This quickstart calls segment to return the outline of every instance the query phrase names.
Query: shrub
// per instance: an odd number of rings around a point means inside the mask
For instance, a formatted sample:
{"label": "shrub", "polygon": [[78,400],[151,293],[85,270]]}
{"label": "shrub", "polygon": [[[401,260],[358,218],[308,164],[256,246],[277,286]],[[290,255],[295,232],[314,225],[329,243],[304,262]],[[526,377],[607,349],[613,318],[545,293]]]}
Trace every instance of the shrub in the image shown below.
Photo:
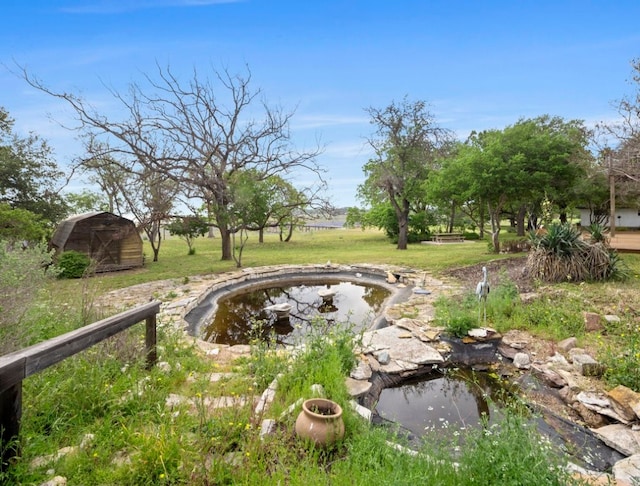
{"label": "shrub", "polygon": [[85,254],[71,250],[62,253],[58,258],[57,265],[60,269],[60,278],[80,278],[84,276],[91,263],[91,259]]}
{"label": "shrub", "polygon": [[436,314],[436,324],[443,326],[448,334],[458,337],[463,337],[467,335],[468,331],[480,325],[479,314],[480,305],[474,294],[468,294],[461,297],[459,300],[445,297],[439,299],[435,302]]}
{"label": "shrub", "polygon": [[16,247],[5,241],[0,240],[0,355],[18,349],[26,344],[30,333],[28,326],[23,325],[22,321],[39,291],[43,288],[47,280],[56,274],[55,268],[49,267],[53,257],[42,244],[31,248]]}

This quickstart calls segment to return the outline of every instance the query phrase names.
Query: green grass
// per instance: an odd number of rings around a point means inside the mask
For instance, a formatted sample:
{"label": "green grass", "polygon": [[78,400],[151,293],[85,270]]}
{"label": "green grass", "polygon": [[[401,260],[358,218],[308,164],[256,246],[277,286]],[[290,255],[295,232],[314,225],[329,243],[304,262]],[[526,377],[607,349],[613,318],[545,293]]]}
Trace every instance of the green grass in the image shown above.
{"label": "green grass", "polygon": [[[263,244],[258,243],[257,235],[251,234],[244,250],[242,262],[244,268],[283,264],[323,264],[329,261],[336,264],[354,264],[358,263],[389,264],[433,271],[437,271],[454,266],[462,266],[504,257],[488,252],[486,240],[454,244],[433,245],[413,244],[406,250],[399,250],[378,230],[337,229],[302,232],[296,232],[289,243],[280,242],[276,234],[267,233]],[[198,238],[195,244],[197,251],[195,255],[187,255],[188,249],[186,243],[179,239],[170,237],[162,242],[158,262],[152,262],[149,257],[152,253],[149,244],[145,242],[146,263],[143,268],[128,271],[100,274],[96,277],[99,287],[104,291],[151,281],[233,271],[237,269],[234,261],[221,261],[220,238]],[[76,288],[74,281],[60,281],[59,285]]]}

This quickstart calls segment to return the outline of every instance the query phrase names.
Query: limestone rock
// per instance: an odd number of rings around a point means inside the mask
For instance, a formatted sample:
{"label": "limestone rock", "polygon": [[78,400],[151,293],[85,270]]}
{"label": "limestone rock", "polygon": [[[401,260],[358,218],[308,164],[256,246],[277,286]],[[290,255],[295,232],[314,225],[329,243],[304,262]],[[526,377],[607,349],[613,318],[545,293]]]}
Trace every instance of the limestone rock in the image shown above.
{"label": "limestone rock", "polygon": [[67,478],[62,476],[56,476],[51,479],[41,484],[40,486],[66,486],[67,484]]}
{"label": "limestone rock", "polygon": [[598,362],[588,354],[573,354],[572,357],[574,366],[578,372],[584,376],[601,376],[604,370],[603,365]]}
{"label": "limestone rock", "polygon": [[540,365],[534,364],[530,367],[536,376],[549,386],[556,388],[564,388],[567,384],[566,380],[559,374],[547,366],[545,365]]}
{"label": "limestone rock", "polygon": [[577,400],[582,403],[588,408],[600,414],[611,418],[618,422],[629,423],[625,418],[619,415],[612,406],[608,397],[604,394],[593,392],[583,392],[578,393],[576,397]]}
{"label": "limestone rock", "polygon": [[513,361],[514,366],[515,366],[519,369],[529,369],[531,365],[531,360],[528,354],[524,353],[517,353],[514,358]]}
{"label": "limestone rock", "polygon": [[633,421],[640,417],[640,394],[622,385],[618,385],[607,393],[612,405],[616,412],[622,416],[628,421]]}
{"label": "limestone rock", "polygon": [[591,312],[583,312],[583,315],[585,327],[585,331],[592,332],[599,331],[603,329],[602,320],[601,316],[599,314]]}
{"label": "limestone rock", "polygon": [[605,314],[604,319],[607,323],[617,323],[621,322],[621,320],[619,316],[615,315],[606,315]]}
{"label": "limestone rock", "polygon": [[372,377],[372,372],[371,368],[367,362],[363,359],[359,359],[357,365],[350,373],[351,378],[358,380],[367,380]]}
{"label": "limestone rock", "polygon": [[609,423],[602,415],[594,411],[587,407],[582,403],[577,401],[570,405],[580,416],[584,422],[587,427],[592,428],[600,428],[605,426]]}
{"label": "limestone rock", "polygon": [[574,337],[569,337],[556,344],[558,348],[566,353],[577,346],[577,339]]}
{"label": "limestone rock", "polygon": [[613,475],[616,481],[624,481],[627,485],[636,484],[640,477],[640,454],[635,454],[615,463],[612,469]]}
{"label": "limestone rock", "polygon": [[349,395],[355,398],[365,395],[371,389],[372,385],[369,381],[357,380],[352,379],[354,378],[346,377],[345,382]]}
{"label": "limestone rock", "polygon": [[640,431],[633,431],[631,428],[621,424],[612,424],[599,428],[591,429],[601,440],[611,447],[617,450],[621,453],[627,456],[632,456],[640,453]]}

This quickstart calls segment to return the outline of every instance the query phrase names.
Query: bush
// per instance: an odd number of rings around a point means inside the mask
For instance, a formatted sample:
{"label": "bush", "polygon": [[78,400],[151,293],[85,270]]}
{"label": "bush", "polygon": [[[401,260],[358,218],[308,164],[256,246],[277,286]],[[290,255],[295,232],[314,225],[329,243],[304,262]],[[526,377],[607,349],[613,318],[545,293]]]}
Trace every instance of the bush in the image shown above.
{"label": "bush", "polygon": [[460,301],[446,297],[440,298],[435,302],[436,314],[436,324],[444,327],[446,332],[451,335],[460,338],[467,335],[468,331],[481,325],[479,316],[480,304],[474,294],[467,294],[460,299]]}
{"label": "bush", "polygon": [[60,270],[60,278],[80,278],[84,276],[91,263],[90,257],[85,254],[71,250],[70,251],[66,251],[61,254],[58,259],[57,264]]}
{"label": "bush", "polygon": [[35,247],[19,248],[5,241],[0,240],[0,355],[20,348],[27,345],[30,333],[29,326],[23,325],[22,321],[33,301],[48,279],[56,274],[55,268],[49,267],[53,257],[43,245],[36,245]]}

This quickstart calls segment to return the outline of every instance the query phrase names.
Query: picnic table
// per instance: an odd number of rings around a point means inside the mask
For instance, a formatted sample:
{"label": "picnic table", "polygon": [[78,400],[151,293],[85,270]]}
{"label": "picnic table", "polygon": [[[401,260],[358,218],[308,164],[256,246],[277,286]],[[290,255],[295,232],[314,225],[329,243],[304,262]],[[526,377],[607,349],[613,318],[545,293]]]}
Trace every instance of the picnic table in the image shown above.
{"label": "picnic table", "polygon": [[437,243],[456,242],[464,242],[464,237],[462,233],[436,233],[432,235],[433,241]]}

